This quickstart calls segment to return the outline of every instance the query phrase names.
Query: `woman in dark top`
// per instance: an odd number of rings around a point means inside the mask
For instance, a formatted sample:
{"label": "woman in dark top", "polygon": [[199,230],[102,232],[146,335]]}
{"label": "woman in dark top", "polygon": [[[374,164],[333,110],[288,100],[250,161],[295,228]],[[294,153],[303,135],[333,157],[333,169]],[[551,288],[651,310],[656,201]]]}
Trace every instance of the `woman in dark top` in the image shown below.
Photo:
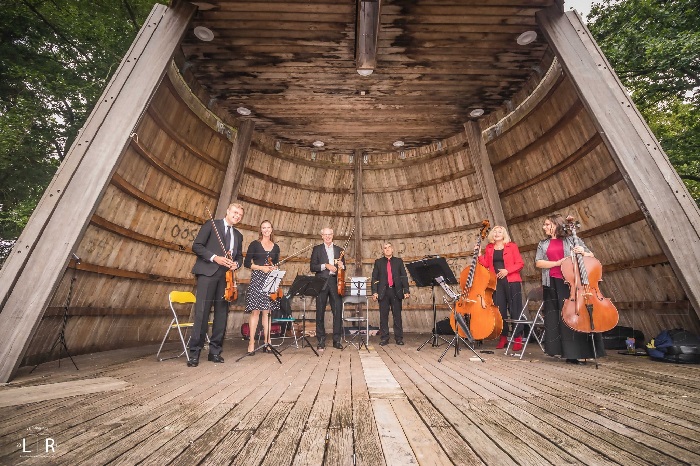
{"label": "woman in dark top", "polygon": [[564,300],[570,296],[569,285],[564,281],[561,269],[562,262],[574,253],[592,257],[592,253],[579,238],[580,245],[575,246],[573,239],[564,231],[565,220],[560,214],[553,214],[545,218],[543,226],[544,233],[547,237],[538,244],[535,260],[536,267],[542,269],[542,279],[544,302],[545,340],[545,352],[551,356],[559,355],[566,359],[566,363],[580,364],[579,359],[586,359],[605,355],[600,333],[592,333],[596,347],[596,353],[594,354],[589,334],[574,331],[563,322],[561,315]]}
{"label": "woman in dark top", "polygon": [[[506,229],[502,226],[494,226],[487,238],[489,243],[486,247],[483,255],[479,257],[479,262],[497,276],[497,286],[494,295],[494,302],[498,306],[503,319],[507,319],[509,314],[511,319],[518,319],[522,306],[522,292],[520,271],[525,266],[516,243],[512,242]],[[523,325],[517,326],[513,329],[513,350],[518,351],[522,349],[522,341]],[[497,349],[505,348],[508,340],[509,326],[505,321]]]}
{"label": "woman in dark top", "polygon": [[261,223],[259,239],[250,243],[245,257],[244,266],[251,269],[250,283],[246,295],[246,303],[245,312],[250,314],[249,321],[250,337],[248,347],[248,355],[254,355],[254,337],[261,313],[265,342],[269,344],[269,324],[268,313],[277,309],[278,302],[270,299],[269,294],[263,291],[263,285],[269,273],[278,267],[269,265],[268,258],[270,258],[273,264],[279,262],[280,254],[280,247],[274,243],[273,228],[270,222],[266,220]]}

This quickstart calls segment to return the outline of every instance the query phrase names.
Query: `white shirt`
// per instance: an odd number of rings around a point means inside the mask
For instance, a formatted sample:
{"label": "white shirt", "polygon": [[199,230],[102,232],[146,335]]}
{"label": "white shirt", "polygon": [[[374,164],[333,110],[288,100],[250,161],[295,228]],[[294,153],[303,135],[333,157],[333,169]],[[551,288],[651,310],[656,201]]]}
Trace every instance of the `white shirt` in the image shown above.
{"label": "white shirt", "polygon": [[[224,230],[223,234],[221,238],[222,242],[225,241],[226,229],[231,226],[230,242],[229,247],[230,248],[226,250],[231,252],[234,250],[235,240],[233,230],[233,225],[228,225],[225,218],[223,219],[224,223]],[[218,255],[217,254],[213,254],[210,259],[210,262],[214,262],[214,258]],[[219,236],[223,233],[219,232]]]}
{"label": "white shirt", "polygon": [[[330,246],[326,246],[324,242],[324,245],[326,252],[328,260],[328,264],[333,264],[334,259],[334,246],[331,242]],[[326,264],[322,264],[322,270],[326,270]],[[331,275],[335,275],[335,273],[331,272]]]}

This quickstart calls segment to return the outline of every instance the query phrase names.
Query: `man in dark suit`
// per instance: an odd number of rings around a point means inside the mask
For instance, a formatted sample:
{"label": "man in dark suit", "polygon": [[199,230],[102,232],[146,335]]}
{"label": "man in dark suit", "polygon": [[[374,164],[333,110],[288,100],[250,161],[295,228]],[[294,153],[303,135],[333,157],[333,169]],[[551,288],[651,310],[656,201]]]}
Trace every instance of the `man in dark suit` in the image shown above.
{"label": "man in dark suit", "polygon": [[319,351],[323,351],[326,341],[324,318],[325,309],[329,296],[333,317],[333,347],[343,349],[341,342],[342,332],[342,318],[341,314],[342,300],[337,291],[337,275],[338,269],[345,269],[344,257],[338,261],[342,248],[333,244],[333,229],[324,227],[321,231],[323,242],[312,249],[310,268],[316,275],[328,278],[316,301],[316,321],[317,347]]}
{"label": "man in dark suit", "polygon": [[[221,355],[228,313],[228,302],[224,300],[226,281],[225,275],[228,269],[236,270],[243,261],[242,249],[243,235],[233,226],[241,221],[244,211],[241,204],[234,203],[228,206],[225,218],[207,222],[201,227],[191,249],[197,256],[192,272],[197,278],[195,314],[191,337],[189,343],[189,360],[187,364],[190,368],[198,366],[200,353],[206,339],[210,308],[214,305],[214,314],[211,340],[210,338],[208,360],[217,363],[223,363],[224,359]],[[226,251],[230,251],[230,258],[226,257]]]}
{"label": "man in dark suit", "polygon": [[397,345],[403,345],[402,310],[402,300],[410,297],[407,275],[403,260],[393,256],[393,245],[388,242],[382,246],[384,257],[375,261],[372,274],[371,285],[374,300],[379,300],[380,324],[380,346],[386,346],[389,341],[389,329],[388,325],[389,309],[392,309],[394,328],[394,336]]}

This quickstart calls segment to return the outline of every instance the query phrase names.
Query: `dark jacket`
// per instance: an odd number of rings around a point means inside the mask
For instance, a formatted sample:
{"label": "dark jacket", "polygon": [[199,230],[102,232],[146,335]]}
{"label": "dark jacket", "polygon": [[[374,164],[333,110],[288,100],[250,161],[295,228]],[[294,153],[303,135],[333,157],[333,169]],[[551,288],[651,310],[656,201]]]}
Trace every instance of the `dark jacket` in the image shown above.
{"label": "dark jacket", "polygon": [[[207,221],[200,229],[193,243],[192,250],[198,256],[192,270],[192,274],[210,276],[214,275],[220,267],[225,270],[226,268],[210,261],[212,256],[224,256],[225,254],[217,236],[212,227],[212,221]],[[235,240],[232,260],[238,263],[240,268],[243,264],[243,256],[242,251],[243,235],[234,227],[232,230]],[[214,221],[222,241],[224,240],[225,234],[225,225],[223,219],[218,219]]]}
{"label": "dark jacket", "polygon": [[[321,270],[321,265],[329,263],[325,248],[325,244],[321,243],[313,248],[311,256],[310,270],[316,274],[316,276],[329,277],[331,272],[327,269]],[[334,258],[337,259],[340,255],[342,248],[334,244],[333,246],[334,252]],[[345,260],[343,256],[342,262],[345,266]]]}
{"label": "dark jacket", "polygon": [[[380,301],[384,296],[388,287],[387,260],[386,256],[375,261],[371,280],[371,284],[372,294],[377,293]],[[391,257],[391,263],[393,282],[397,296],[402,300],[405,294],[409,293],[409,287],[407,273],[402,259],[395,257]]]}

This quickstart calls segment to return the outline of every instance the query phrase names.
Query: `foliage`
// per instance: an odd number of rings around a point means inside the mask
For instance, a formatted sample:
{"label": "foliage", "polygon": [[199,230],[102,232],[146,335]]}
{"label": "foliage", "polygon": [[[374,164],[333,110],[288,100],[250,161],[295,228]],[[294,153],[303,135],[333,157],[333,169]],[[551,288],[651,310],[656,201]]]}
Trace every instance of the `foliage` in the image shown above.
{"label": "foliage", "polygon": [[154,4],[155,0],[4,0],[0,20],[0,261],[4,258],[10,245],[17,238],[89,113]]}
{"label": "foliage", "polygon": [[631,93],[632,98],[654,133],[695,200],[700,206],[700,3],[696,0],[605,0],[594,5],[588,18],[590,30],[623,83]]}

